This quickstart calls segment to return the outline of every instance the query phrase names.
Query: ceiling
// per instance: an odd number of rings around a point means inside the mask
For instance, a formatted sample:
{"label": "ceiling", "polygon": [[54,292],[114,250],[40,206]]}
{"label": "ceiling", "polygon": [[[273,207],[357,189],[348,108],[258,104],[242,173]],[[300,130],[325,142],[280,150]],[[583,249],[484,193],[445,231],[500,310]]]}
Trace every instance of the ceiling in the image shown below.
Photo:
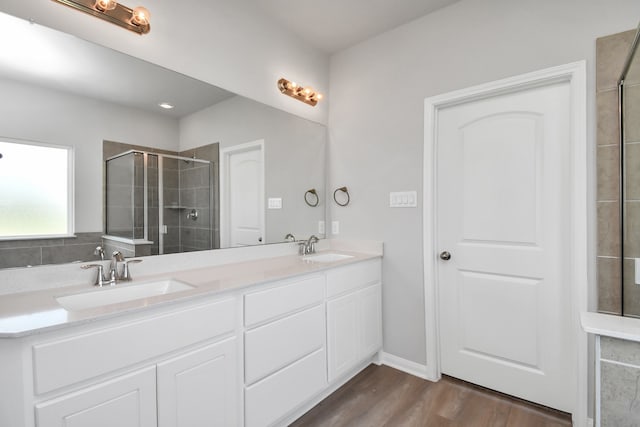
{"label": "ceiling", "polygon": [[459,0],[296,0],[251,0],[268,16],[310,44],[321,50],[331,54],[418,18],[434,11],[452,4]]}

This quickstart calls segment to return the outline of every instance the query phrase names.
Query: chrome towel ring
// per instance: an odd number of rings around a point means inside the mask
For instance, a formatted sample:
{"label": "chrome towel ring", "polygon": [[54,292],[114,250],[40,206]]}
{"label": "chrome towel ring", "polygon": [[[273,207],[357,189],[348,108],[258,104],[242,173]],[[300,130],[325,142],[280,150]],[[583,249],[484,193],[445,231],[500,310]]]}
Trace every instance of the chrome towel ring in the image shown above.
{"label": "chrome towel ring", "polygon": [[[306,204],[312,207],[314,207],[318,206],[319,202],[319,197],[315,188],[306,191],[304,197]],[[311,194],[312,197],[310,202],[308,196],[310,194]],[[315,201],[313,201],[313,197],[315,197]]]}
{"label": "chrome towel ring", "polygon": [[[333,194],[334,201],[340,206],[347,206],[350,202],[350,196],[348,190],[346,186],[344,186],[336,189]],[[341,202],[337,199],[336,195],[338,191],[342,192],[347,195],[346,196],[346,201]]]}

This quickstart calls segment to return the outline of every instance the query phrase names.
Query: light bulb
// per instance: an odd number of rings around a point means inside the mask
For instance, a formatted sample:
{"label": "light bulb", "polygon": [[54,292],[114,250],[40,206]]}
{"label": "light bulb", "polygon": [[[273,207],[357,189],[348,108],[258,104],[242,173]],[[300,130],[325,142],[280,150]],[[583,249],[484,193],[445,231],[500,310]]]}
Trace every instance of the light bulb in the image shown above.
{"label": "light bulb", "polygon": [[305,95],[309,95],[313,92],[311,88],[309,87],[305,87],[303,91]]}
{"label": "light bulb", "polygon": [[136,7],[133,11],[131,20],[132,24],[139,26],[144,26],[149,25],[150,16],[149,12],[146,8],[142,7]]}
{"label": "light bulb", "polygon": [[95,8],[103,12],[115,9],[118,3],[114,0],[97,0],[95,3]]}
{"label": "light bulb", "polygon": [[316,98],[318,101],[322,99],[323,97],[324,96],[320,93],[317,93],[316,96]]}

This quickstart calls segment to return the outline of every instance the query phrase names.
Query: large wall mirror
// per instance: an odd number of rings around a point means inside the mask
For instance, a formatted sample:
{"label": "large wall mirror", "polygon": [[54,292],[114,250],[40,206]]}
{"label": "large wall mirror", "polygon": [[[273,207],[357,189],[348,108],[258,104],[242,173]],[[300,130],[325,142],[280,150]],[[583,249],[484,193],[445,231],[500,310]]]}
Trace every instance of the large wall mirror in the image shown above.
{"label": "large wall mirror", "polygon": [[[325,219],[325,171],[326,127],[140,60],[57,31],[0,13],[0,140],[18,144],[69,147],[73,154],[73,181],[72,236],[12,238],[10,232],[0,239],[0,268],[95,260],[102,256],[96,248],[123,250],[126,256],[136,256],[282,242],[317,235]],[[2,202],[3,192],[20,192],[21,179],[0,181],[0,217],[16,207]],[[315,207],[305,201],[305,193],[312,188],[320,198]],[[0,170],[19,160],[10,155],[0,156]],[[47,173],[34,172],[34,181],[48,181]],[[163,108],[162,103],[171,104],[173,108]]]}

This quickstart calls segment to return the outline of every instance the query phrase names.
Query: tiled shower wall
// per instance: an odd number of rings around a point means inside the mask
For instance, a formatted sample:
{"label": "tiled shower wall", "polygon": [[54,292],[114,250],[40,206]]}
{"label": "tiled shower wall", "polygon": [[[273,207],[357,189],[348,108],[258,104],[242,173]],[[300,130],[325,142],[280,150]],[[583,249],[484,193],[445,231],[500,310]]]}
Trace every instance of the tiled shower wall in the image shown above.
{"label": "tiled shower wall", "polygon": [[[620,254],[621,249],[619,211],[620,202],[619,155],[618,91],[617,84],[636,31],[632,30],[597,39],[596,46],[597,145],[597,199],[598,233],[597,265],[598,271],[598,310],[605,313],[621,314],[623,304],[620,283]],[[627,192],[624,206],[626,211],[625,242],[625,259],[624,308],[625,315],[640,315],[640,287],[634,284],[633,275],[633,258],[640,258],[640,143],[640,122],[629,121],[629,125],[625,126],[626,138],[625,147]],[[640,98],[640,94],[634,96],[633,92],[640,90],[640,85],[627,81],[632,84],[625,85],[626,99]]]}

